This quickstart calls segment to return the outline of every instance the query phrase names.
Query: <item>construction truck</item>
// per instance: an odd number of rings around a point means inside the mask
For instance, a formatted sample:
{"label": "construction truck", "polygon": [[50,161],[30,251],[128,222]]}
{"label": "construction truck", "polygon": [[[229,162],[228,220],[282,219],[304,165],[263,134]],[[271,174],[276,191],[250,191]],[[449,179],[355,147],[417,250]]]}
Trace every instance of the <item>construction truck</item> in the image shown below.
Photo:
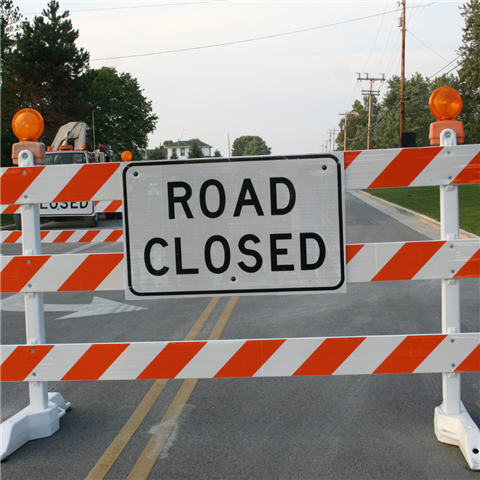
{"label": "construction truck", "polygon": [[[50,147],[47,147],[45,165],[52,165],[79,164],[106,162],[112,162],[114,157],[111,146],[104,144],[95,149],[90,139],[86,122],[71,122],[60,127]],[[40,216],[42,221],[48,220],[69,220],[83,218],[88,227],[97,227],[99,219],[99,213],[95,211],[94,202],[58,202],[40,205]],[[20,214],[15,214],[15,225],[21,230],[21,219]],[[115,218],[122,214],[112,213],[107,213],[106,218]]]}

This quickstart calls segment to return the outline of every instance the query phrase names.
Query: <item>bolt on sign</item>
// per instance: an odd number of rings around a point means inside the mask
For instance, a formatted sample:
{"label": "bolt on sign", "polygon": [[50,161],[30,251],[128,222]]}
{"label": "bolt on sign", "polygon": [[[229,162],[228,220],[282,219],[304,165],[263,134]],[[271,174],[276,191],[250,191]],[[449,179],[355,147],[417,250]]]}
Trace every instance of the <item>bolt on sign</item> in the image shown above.
{"label": "bolt on sign", "polygon": [[330,154],[277,157],[239,157],[227,159],[197,159],[185,161],[133,162],[123,170],[123,192],[127,299],[224,295],[281,294],[332,292],[346,292],[345,265],[343,155],[335,156]]}

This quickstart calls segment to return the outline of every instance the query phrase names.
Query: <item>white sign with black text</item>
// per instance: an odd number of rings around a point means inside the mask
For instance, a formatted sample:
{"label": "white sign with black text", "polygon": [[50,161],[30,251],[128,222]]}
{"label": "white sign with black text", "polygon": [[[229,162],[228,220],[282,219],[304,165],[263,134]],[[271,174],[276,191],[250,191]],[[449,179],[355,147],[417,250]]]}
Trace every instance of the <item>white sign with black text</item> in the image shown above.
{"label": "white sign with black text", "polygon": [[93,215],[94,211],[94,202],[80,201],[74,202],[62,202],[44,203],[40,204],[40,216],[72,216]]}
{"label": "white sign with black text", "polygon": [[343,159],[341,152],[338,156],[326,154],[279,157],[235,157],[228,159],[198,159],[187,161],[132,162],[123,170],[125,251],[126,263],[126,299],[194,296],[309,293],[331,291],[342,292],[346,290],[345,273]]}

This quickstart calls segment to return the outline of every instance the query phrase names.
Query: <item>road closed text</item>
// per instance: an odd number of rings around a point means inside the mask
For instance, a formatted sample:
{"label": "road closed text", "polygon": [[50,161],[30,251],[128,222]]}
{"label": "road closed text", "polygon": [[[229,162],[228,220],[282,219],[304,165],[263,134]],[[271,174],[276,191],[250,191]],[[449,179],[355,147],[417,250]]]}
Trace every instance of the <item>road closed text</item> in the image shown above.
{"label": "road closed text", "polygon": [[[232,250],[241,254],[242,260],[235,263],[244,273],[257,273],[264,265],[266,257],[269,261],[269,269],[273,272],[303,270],[314,270],[320,268],[324,262],[326,254],[325,243],[318,232],[303,232],[294,235],[290,232],[278,232],[260,236],[250,233],[246,233],[233,242],[220,234],[213,234],[206,239],[204,245],[194,245],[203,252],[201,264],[186,264],[184,252],[192,248],[190,243],[192,236],[188,238],[175,237],[171,245],[165,238],[156,237],[149,240],[145,246],[144,255],[145,266],[149,273],[155,276],[162,276],[173,270],[176,275],[192,275],[199,274],[201,269],[205,269],[214,274],[225,274],[232,264]],[[262,205],[255,189],[254,182],[249,178],[245,178],[236,197],[232,218],[241,217],[245,209],[250,209],[259,217],[267,215],[274,216],[295,215],[296,191],[293,182],[287,178],[281,177],[269,178],[269,205]],[[202,184],[198,193],[198,202],[201,214],[207,218],[214,219],[224,215],[227,204],[227,196],[225,188],[219,180],[209,179]],[[179,218],[194,219],[190,204],[194,191],[189,183],[183,181],[167,182],[167,194],[168,220],[175,220]],[[166,255],[175,261],[170,265],[164,264],[159,265],[153,258],[153,251],[158,255],[160,248],[172,250],[173,255]],[[295,250],[300,253],[296,262],[292,261],[290,251],[294,242],[298,243]],[[283,201],[279,201],[279,191],[283,187]],[[211,197],[207,195],[209,189],[216,191]],[[307,254],[313,250],[315,254]]]}

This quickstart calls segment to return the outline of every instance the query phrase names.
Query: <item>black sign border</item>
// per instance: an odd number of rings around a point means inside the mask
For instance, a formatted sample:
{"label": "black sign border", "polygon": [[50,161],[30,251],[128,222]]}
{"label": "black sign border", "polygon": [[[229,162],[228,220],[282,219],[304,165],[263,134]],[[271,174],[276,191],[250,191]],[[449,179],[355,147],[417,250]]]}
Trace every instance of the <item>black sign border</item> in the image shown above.
{"label": "black sign border", "polygon": [[[343,222],[343,197],[342,174],[342,164],[338,158],[331,154],[306,154],[302,155],[268,156],[207,158],[207,159],[172,160],[144,161],[133,161],[124,168],[122,174],[124,236],[127,283],[129,291],[134,295],[138,297],[174,297],[219,295],[252,294],[282,294],[306,292],[333,291],[340,289],[345,284],[345,246]],[[341,278],[339,283],[335,286],[321,287],[269,288],[261,289],[207,290],[172,292],[136,292],[132,286],[128,214],[127,173],[129,169],[145,166],[190,164],[213,163],[231,163],[238,162],[284,160],[321,159],[330,158],[337,164],[337,182],[340,235],[340,270]]]}

